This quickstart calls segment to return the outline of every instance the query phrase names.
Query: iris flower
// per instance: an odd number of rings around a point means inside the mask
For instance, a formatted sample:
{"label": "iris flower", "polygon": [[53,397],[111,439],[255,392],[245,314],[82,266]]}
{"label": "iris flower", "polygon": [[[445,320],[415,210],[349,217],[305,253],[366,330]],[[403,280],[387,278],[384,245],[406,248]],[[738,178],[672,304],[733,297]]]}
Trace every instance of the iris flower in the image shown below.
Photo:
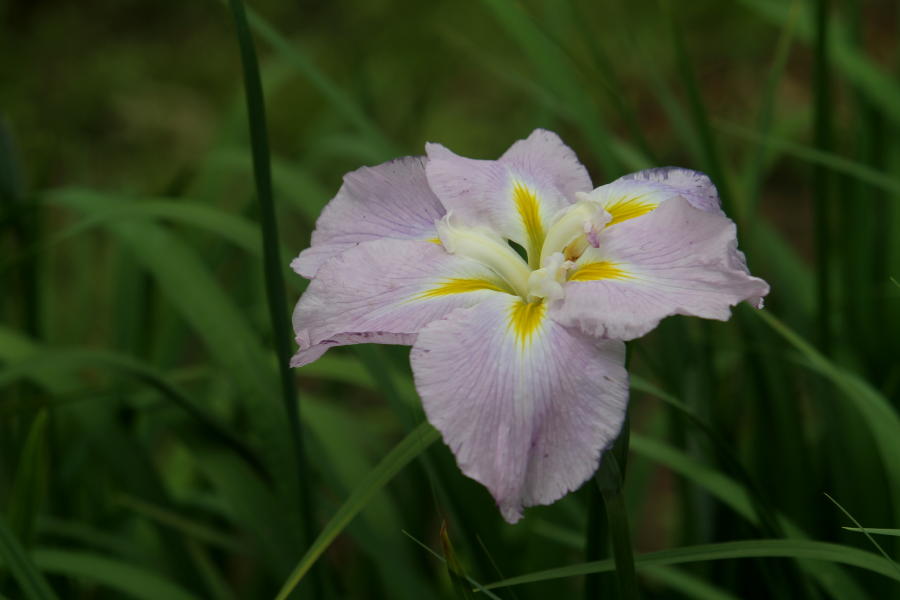
{"label": "iris flower", "polygon": [[731,306],[745,300],[759,307],[769,285],[749,274],[743,254],[737,249],[735,224],[720,209],[717,192],[707,175],[677,167],[643,170],[594,189],[588,173],[572,151],[552,132],[537,129],[526,139],[515,142],[497,161],[466,159],[437,144],[427,144],[425,157],[408,157],[351,172],[319,218],[310,245],[291,264],[299,274],[312,280],[293,312],[298,350],[291,363],[298,367],[317,359],[331,347],[358,343],[411,344],[411,366],[427,418],[439,430],[464,473],[487,487],[507,522],[519,521],[524,507],[552,503],[590,478],[623,424],[628,396],[628,376],[624,366],[624,341],[647,334],[666,316],[678,314],[728,320]]}

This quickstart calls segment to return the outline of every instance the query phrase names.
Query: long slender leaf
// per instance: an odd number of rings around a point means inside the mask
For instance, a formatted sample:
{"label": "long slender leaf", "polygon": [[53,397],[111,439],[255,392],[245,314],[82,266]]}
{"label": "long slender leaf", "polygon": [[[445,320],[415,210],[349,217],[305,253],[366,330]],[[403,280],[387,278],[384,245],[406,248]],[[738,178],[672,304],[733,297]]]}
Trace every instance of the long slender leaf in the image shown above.
{"label": "long slender leaf", "polygon": [[0,557],[17,582],[24,596],[30,600],[55,600],[57,596],[47,582],[39,569],[27,554],[19,541],[9,528],[4,518],[0,514]]}
{"label": "long slender leaf", "polygon": [[900,417],[886,399],[866,382],[857,376],[837,366],[796,333],[767,311],[756,311],[757,315],[793,346],[809,361],[809,366],[834,383],[844,394],[865,421],[879,450],[892,498],[895,518],[900,522],[900,463],[897,459],[900,454]]}
{"label": "long slender leaf", "polygon": [[[280,252],[275,203],[272,190],[268,135],[264,98],[255,47],[242,0],[229,0],[239,43],[248,115],[256,190],[260,216],[263,251],[263,266],[270,321],[274,338],[282,400],[291,442],[304,535],[303,543],[312,538],[314,526],[314,513],[313,498],[308,484],[313,478],[305,455],[303,434],[300,418],[300,404],[290,363],[292,341]],[[321,595],[321,584],[317,576],[315,584],[317,595]]]}
{"label": "long slender leaf", "polygon": [[[784,558],[805,559],[832,562],[858,567],[900,582],[900,575],[895,570],[891,562],[878,555],[843,545],[815,541],[770,539],[766,540],[748,540],[693,546],[666,550],[635,556],[635,564],[639,570],[647,565],[655,566],[747,558]],[[492,589],[613,570],[615,566],[612,559],[546,570],[515,577],[486,585],[485,589]]]}
{"label": "long slender leaf", "polygon": [[121,595],[142,600],[198,600],[198,598],[180,586],[154,573],[133,565],[101,555],[85,552],[46,548],[35,550],[34,561],[44,570],[51,573],[71,576],[105,586],[117,591]]}
{"label": "long slender leaf", "polygon": [[348,524],[366,505],[373,495],[385,485],[411,461],[439,438],[439,433],[425,421],[411,432],[363,479],[337,512],[329,521],[296,566],[277,596],[277,600],[285,600],[299,583],[315,562]]}

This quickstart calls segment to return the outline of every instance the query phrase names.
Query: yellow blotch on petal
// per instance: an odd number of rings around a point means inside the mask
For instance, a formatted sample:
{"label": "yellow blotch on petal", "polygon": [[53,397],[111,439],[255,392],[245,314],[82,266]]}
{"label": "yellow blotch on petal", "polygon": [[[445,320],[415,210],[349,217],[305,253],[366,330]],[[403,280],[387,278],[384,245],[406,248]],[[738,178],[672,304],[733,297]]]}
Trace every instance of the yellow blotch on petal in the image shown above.
{"label": "yellow blotch on petal", "polygon": [[604,208],[612,215],[612,220],[606,225],[609,226],[634,218],[644,215],[654,210],[657,206],[657,204],[641,201],[640,197],[634,197],[632,198],[622,198],[611,203]]}
{"label": "yellow blotch on petal", "polygon": [[513,331],[520,346],[525,346],[530,342],[533,335],[541,324],[546,311],[546,306],[543,300],[532,302],[526,302],[518,298],[510,309],[509,318],[509,328]]}
{"label": "yellow blotch on petal", "polygon": [[630,279],[631,277],[628,273],[619,267],[620,264],[606,261],[583,264],[569,276],[569,281],[590,281],[608,279]]}
{"label": "yellow blotch on petal", "polygon": [[442,243],[439,237],[433,237],[426,240],[427,241],[434,244],[439,245],[443,244]]}
{"label": "yellow blotch on petal", "polygon": [[527,253],[529,258],[529,262],[532,268],[536,268],[545,235],[540,213],[540,208],[536,194],[524,184],[516,183],[513,188],[513,193],[515,205],[528,239]]}
{"label": "yellow blotch on petal", "polygon": [[419,294],[415,299],[424,299],[483,290],[489,290],[503,292],[508,292],[508,290],[496,283],[484,279],[464,278],[454,278],[445,280],[439,286]]}

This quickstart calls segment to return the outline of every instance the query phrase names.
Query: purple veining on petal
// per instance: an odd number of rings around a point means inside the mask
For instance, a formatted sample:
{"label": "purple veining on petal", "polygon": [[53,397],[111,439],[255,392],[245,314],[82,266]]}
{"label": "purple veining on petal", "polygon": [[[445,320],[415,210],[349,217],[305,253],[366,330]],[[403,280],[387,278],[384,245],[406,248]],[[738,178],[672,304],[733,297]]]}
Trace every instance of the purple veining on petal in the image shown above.
{"label": "purple veining on petal", "polygon": [[579,327],[590,335],[628,340],[647,334],[666,316],[681,314],[721,320],[728,320],[731,307],[745,300],[755,301],[768,293],[768,286],[763,280],[750,276],[734,257],[736,228],[725,215],[697,210],[684,198],[676,197],[645,216],[621,223],[604,231],[598,248],[587,250],[576,267],[593,261],[617,264],[625,272],[625,277],[585,281],[568,281],[564,299],[552,305],[551,316],[564,325]]}
{"label": "purple veining on petal", "polygon": [[602,451],[616,438],[623,421],[628,393],[627,374],[624,368],[624,344],[614,340],[599,341],[546,319],[529,344],[522,347],[508,327],[511,298],[491,297],[468,309],[459,309],[421,330],[410,355],[416,384],[429,420],[441,432],[463,472],[489,488],[507,522],[520,520],[523,507],[552,503],[587,480],[596,469]]}
{"label": "purple veining on petal", "polygon": [[320,266],[330,258],[361,242],[377,239],[424,239],[434,236],[434,222],[445,214],[445,210],[429,186],[425,174],[424,157],[405,157],[373,167],[364,167],[345,175],[343,184],[335,198],[329,202],[319,218],[312,236],[312,245],[291,262],[291,266],[298,273],[308,278],[313,277]]}

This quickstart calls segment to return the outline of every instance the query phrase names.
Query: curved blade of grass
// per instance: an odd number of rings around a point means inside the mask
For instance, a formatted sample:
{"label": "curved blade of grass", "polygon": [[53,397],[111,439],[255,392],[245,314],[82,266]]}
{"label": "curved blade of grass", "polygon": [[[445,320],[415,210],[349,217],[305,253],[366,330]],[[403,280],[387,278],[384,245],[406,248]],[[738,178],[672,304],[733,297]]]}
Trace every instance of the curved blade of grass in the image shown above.
{"label": "curved blade of grass", "polygon": [[311,539],[314,526],[312,496],[308,482],[312,479],[304,451],[303,434],[300,421],[300,404],[290,364],[292,352],[291,327],[282,272],[275,204],[272,192],[271,173],[265,106],[256,52],[242,0],[229,0],[240,49],[252,151],[254,176],[260,215],[263,250],[263,264],[269,313],[277,357],[281,395],[291,443],[300,501],[300,513],[306,539]]}
{"label": "curved blade of grass", "polygon": [[849,527],[848,527],[843,527],[844,530],[853,532],[866,533],[877,535],[883,535],[896,537],[900,537],[900,529],[878,528]]}
{"label": "curved blade of grass", "polygon": [[[759,518],[746,490],[735,480],[698,461],[684,452],[661,441],[638,434],[632,433],[630,445],[634,452],[663,465],[702,488],[749,522],[758,526]],[[838,600],[846,598],[864,598],[865,594],[859,586],[839,565],[827,563],[812,563],[800,560],[800,567],[812,578],[832,597]],[[807,534],[780,513],[776,517],[787,537],[798,539],[808,539]]]}
{"label": "curved blade of grass", "polygon": [[687,478],[707,491],[714,497],[751,522],[759,523],[746,490],[730,477],[704,464],[665,442],[636,433],[632,433],[631,446],[636,454],[644,456],[669,468]]}
{"label": "curved blade of grass", "polygon": [[900,573],[900,566],[896,562],[892,561],[890,557],[881,546],[870,534],[866,529],[862,527],[855,517],[830,495],[825,493],[826,498],[838,507],[839,510],[856,525],[856,528],[863,532],[872,545],[873,545],[884,558],[890,561],[894,564],[896,570]]}
{"label": "curved blade of grass", "polygon": [[456,552],[449,535],[446,521],[443,521],[441,525],[439,535],[443,552],[445,558],[444,563],[454,591],[457,598],[464,600],[474,600],[473,592],[468,584],[469,578],[458,558]]}
{"label": "curved blade of grass", "polygon": [[[832,22],[835,30],[829,41],[835,68],[887,116],[896,123],[900,123],[900,84],[895,77],[886,72],[848,41],[842,20],[832,15]],[[782,25],[790,18],[789,4],[780,0],[740,0],[741,4],[770,22]],[[813,39],[812,17],[809,13],[809,3],[801,3],[801,8],[805,13],[797,24],[797,34],[800,39],[810,43]]]}
{"label": "curved blade of grass", "polygon": [[728,443],[711,427],[688,407],[676,398],[639,377],[631,375],[631,388],[648,393],[662,400],[685,417],[708,438],[732,475],[742,482],[748,492],[748,497],[752,504],[763,532],[773,536],[779,536],[783,535],[774,510],[764,495],[759,492],[753,479],[736,456]]}
{"label": "curved blade of grass", "polygon": [[246,11],[248,23],[258,35],[278,51],[280,55],[303,75],[309,83],[327,98],[330,105],[342,113],[346,119],[368,138],[382,148],[386,156],[392,156],[399,153],[396,148],[376,125],[355,102],[352,96],[342,90],[315,66],[304,52],[285,38],[262,17],[249,7]]}
{"label": "curved blade of grass", "polygon": [[[739,600],[726,591],[711,585],[698,577],[673,567],[644,565],[642,569],[642,574],[650,578],[655,579],[682,593],[688,597],[703,600]],[[581,552],[584,546],[584,536],[575,530],[571,530],[543,521],[537,521],[533,526],[533,533],[543,536],[560,544]],[[634,443],[637,438],[637,433],[631,432],[631,447],[637,451],[637,447]],[[861,597],[844,595],[836,598]]]}
{"label": "curved blade of grass", "polygon": [[[433,550],[426,544],[421,541],[408,532],[403,529],[402,533],[415,543],[437,559],[446,564],[448,559]],[[493,600],[501,600],[497,595],[491,592],[479,583],[470,577],[466,576],[468,582],[475,586],[475,591],[483,593],[489,598]]]}
{"label": "curved blade of grass", "polygon": [[658,565],[657,566],[645,565],[642,569],[643,574],[662,583],[689,598],[696,600],[739,600],[739,598],[724,590],[708,583],[703,579],[682,570],[671,567]]}
{"label": "curved blade of grass", "polygon": [[768,152],[776,99],[776,93],[784,75],[793,42],[795,26],[798,17],[799,0],[792,0],[790,14],[779,35],[771,66],[766,77],[757,122],[757,134],[762,141],[749,155],[745,165],[742,190],[738,193],[738,198],[744,200],[737,205],[741,210],[739,223],[746,221],[750,215],[754,215],[757,210],[760,196],[759,192],[765,160]]}
{"label": "curved blade of grass", "polygon": [[803,355],[811,368],[824,376],[837,386],[857,410],[867,424],[880,454],[892,496],[895,518],[900,522],[900,463],[897,459],[900,454],[900,418],[886,398],[861,378],[838,367],[792,330],[767,311],[753,311],[756,315],[764,321]]}
{"label": "curved blade of grass", "polygon": [[98,554],[58,549],[43,548],[34,551],[34,562],[47,572],[79,578],[113,589],[123,596],[144,600],[200,600],[195,596],[178,585],[148,570]]}
{"label": "curved blade of grass", "polygon": [[46,409],[39,411],[31,424],[16,470],[12,488],[9,493],[7,512],[10,528],[27,547],[31,547],[33,543],[36,517],[46,494],[49,474],[49,455],[47,429],[48,416]]}
{"label": "curved blade of grass", "polygon": [[[769,539],[765,540],[748,540],[683,547],[639,555],[635,556],[635,565],[639,570],[646,566],[670,565],[747,558],[791,558],[833,562],[857,567],[900,582],[900,575],[894,569],[892,562],[872,553],[834,543],[800,540]],[[486,585],[486,590],[601,572],[607,572],[615,569],[614,560],[605,560],[545,570],[511,578]]]}
{"label": "curved blade of grass", "polygon": [[19,541],[12,533],[2,515],[0,515],[0,557],[17,582],[25,598],[32,600],[56,600],[57,597],[38,568],[27,555]]}
{"label": "curved blade of grass", "polygon": [[[538,71],[545,83],[545,87],[554,91],[577,118],[577,123],[588,140],[605,176],[610,179],[620,173],[621,165],[633,161],[635,157],[641,157],[645,163],[646,159],[639,150],[625,143],[614,145],[609,142],[614,137],[591,101],[590,95],[585,93],[585,86],[580,80],[577,72],[568,56],[535,22],[519,3],[508,0],[482,0],[494,15],[499,23],[516,42]],[[620,152],[623,148],[627,149],[626,153]]]}
{"label": "curved blade of grass", "polygon": [[[835,254],[832,241],[834,224],[831,215],[832,211],[834,183],[829,173],[819,165],[813,165],[811,176],[811,186],[814,209],[814,239],[816,262],[818,340],[825,355],[831,355],[833,339],[832,317],[834,298],[832,287],[832,273]],[[831,150],[833,135],[831,89],[832,82],[830,48],[830,0],[814,0],[813,94],[814,98],[813,115],[814,119],[813,130],[815,147],[820,151],[826,152]]]}
{"label": "curved blade of grass", "polygon": [[359,485],[325,526],[287,579],[277,596],[277,600],[285,600],[297,586],[316,561],[357,514],[362,510],[373,496],[410,462],[419,455],[441,436],[428,422],[423,422],[412,431],[361,481]]}
{"label": "curved blade of grass", "polygon": [[239,554],[245,550],[240,539],[223,533],[210,526],[155,504],[127,494],[121,494],[113,498],[113,502],[133,511],[137,514],[161,525],[172,528],[187,537]]}
{"label": "curved blade of grass", "polygon": [[69,387],[60,387],[60,383],[78,370],[87,367],[96,367],[113,370],[143,383],[154,389],[193,418],[215,438],[231,449],[259,474],[269,480],[266,469],[252,451],[234,434],[201,409],[183,392],[155,370],[137,360],[115,353],[81,348],[71,349],[59,349],[43,348],[40,352],[12,362],[0,370],[0,387],[22,378],[29,378],[55,393],[72,392]]}
{"label": "curved blade of grass", "polygon": [[732,185],[724,166],[710,124],[709,113],[705,106],[685,44],[680,22],[680,16],[674,8],[669,0],[663,2],[666,21],[669,25],[677,68],[686,90],[689,110],[699,137],[700,145],[704,152],[705,169],[717,186],[723,209],[728,213],[732,214]]}
{"label": "curved blade of grass", "polygon": [[[253,402],[252,409],[247,411],[251,427],[257,439],[266,441],[259,449],[284,505],[284,512],[280,516],[283,530],[296,531],[301,525],[296,522],[297,480],[290,440],[285,423],[284,405],[276,400],[278,393],[270,358],[247,320],[195,252],[164,228],[151,222],[130,220],[107,222],[107,229],[131,250],[138,263],[153,276],[165,297],[202,340],[221,370],[224,379],[233,381],[244,397]],[[107,210],[117,204],[102,196],[66,196],[66,205],[86,214]]]}
{"label": "curved blade of grass", "polygon": [[828,152],[788,140],[770,136],[764,136],[742,126],[720,120],[715,123],[716,128],[723,132],[736,137],[762,144],[808,162],[826,167],[832,171],[848,175],[871,185],[892,193],[888,198],[895,201],[900,197],[900,180],[890,176],[868,165]]}
{"label": "curved blade of grass", "polygon": [[612,449],[606,452],[602,459],[595,479],[603,499],[607,519],[610,543],[616,568],[616,578],[620,598],[624,600],[636,600],[639,596],[634,564],[633,548],[629,529],[627,509],[622,491],[623,483],[623,475],[618,456],[624,460],[627,455],[630,435],[630,424],[627,416],[625,424]]}

